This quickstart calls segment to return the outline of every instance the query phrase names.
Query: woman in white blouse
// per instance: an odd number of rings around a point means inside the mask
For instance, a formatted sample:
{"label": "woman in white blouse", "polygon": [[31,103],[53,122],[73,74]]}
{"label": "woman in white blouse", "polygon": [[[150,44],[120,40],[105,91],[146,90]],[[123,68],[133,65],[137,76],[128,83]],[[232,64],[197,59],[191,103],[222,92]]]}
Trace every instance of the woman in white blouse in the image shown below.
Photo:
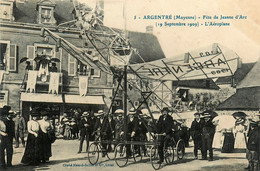
{"label": "woman in white blouse", "polygon": [[38,136],[40,127],[39,128],[39,124],[37,121],[37,115],[35,114],[31,114],[32,120],[28,121],[27,126],[28,132],[28,136],[26,145],[24,154],[21,162],[25,164],[34,165],[38,165],[39,163],[39,140]]}
{"label": "woman in white blouse", "polygon": [[44,111],[41,113],[43,118],[40,120],[39,121],[40,129],[39,133],[40,147],[40,154],[39,152],[40,157],[40,161],[43,163],[47,162],[52,155],[51,148],[51,143],[50,139],[48,135],[48,131],[52,130],[53,128],[52,124],[51,123],[48,119],[48,115],[47,111]]}

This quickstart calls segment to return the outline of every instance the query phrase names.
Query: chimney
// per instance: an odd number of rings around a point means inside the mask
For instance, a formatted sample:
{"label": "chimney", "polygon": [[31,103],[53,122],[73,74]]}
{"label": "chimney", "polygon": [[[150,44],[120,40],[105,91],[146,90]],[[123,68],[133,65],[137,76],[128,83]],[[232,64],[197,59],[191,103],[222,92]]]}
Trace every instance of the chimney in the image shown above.
{"label": "chimney", "polygon": [[153,26],[152,25],[148,25],[147,27],[146,25],[146,33],[153,34]]}

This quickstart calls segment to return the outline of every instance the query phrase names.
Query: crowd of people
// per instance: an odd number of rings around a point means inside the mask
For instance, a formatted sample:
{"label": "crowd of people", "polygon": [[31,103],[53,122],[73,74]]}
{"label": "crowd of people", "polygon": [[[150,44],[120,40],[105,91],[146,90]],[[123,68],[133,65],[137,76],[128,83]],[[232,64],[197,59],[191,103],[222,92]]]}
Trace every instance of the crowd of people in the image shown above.
{"label": "crowd of people", "polygon": [[207,160],[207,151],[209,152],[209,156],[208,160],[211,161],[213,160],[213,147],[220,148],[222,152],[231,152],[235,149],[246,149],[246,156],[249,162],[247,169],[254,171],[259,171],[260,149],[260,120],[252,119],[249,120],[249,124],[246,124],[245,116],[240,116],[235,117],[235,126],[228,129],[222,128],[221,130],[216,127],[218,125],[213,121],[213,117],[208,113],[200,114],[202,113],[194,113],[195,118],[191,125],[190,131],[194,144],[194,158],[198,160],[198,150],[201,150],[202,160]]}
{"label": "crowd of people", "polygon": [[[190,134],[194,143],[194,159],[198,159],[198,151],[201,151],[202,160],[213,161],[213,148],[222,143],[222,149],[225,145],[225,142],[229,142],[228,138],[218,130],[211,114],[206,112],[200,113],[198,112],[194,114],[194,120],[191,125],[190,129],[181,122],[175,119],[170,115],[171,111],[166,107],[161,110],[161,114],[158,120],[152,120],[152,118],[140,110],[130,109],[125,118],[123,111],[112,114],[105,114],[103,110],[100,110],[96,113],[89,111],[79,112],[75,110],[63,114],[63,116],[55,127],[49,119],[49,112],[43,109],[36,112],[30,111],[31,119],[26,123],[19,111],[13,113],[10,106],[5,106],[1,109],[0,130],[0,148],[1,152],[0,159],[0,164],[1,168],[12,167],[13,143],[13,139],[15,139],[15,148],[18,148],[21,140],[22,145],[25,149],[21,162],[26,165],[37,165],[48,162],[52,155],[51,144],[55,141],[58,134],[63,136],[64,140],[76,139],[79,140],[79,148],[78,153],[82,152],[84,140],[86,143],[86,152],[88,152],[90,141],[101,140],[102,152],[103,158],[108,152],[112,152],[117,144],[111,141],[118,142],[124,140],[142,142],[152,141],[156,134],[162,136],[158,139],[159,143],[158,151],[160,159],[158,163],[164,162],[164,152],[163,148],[172,141],[176,142],[181,139],[185,141],[185,146],[189,145]],[[249,164],[248,169],[253,170],[257,170],[259,166],[260,150],[260,122],[251,120],[249,125],[246,124],[244,117],[235,117],[236,121],[231,133],[233,137],[233,148],[240,149],[247,149],[246,153]],[[135,145],[133,150],[129,144],[126,147],[126,157],[130,157],[134,154],[147,156],[147,150],[145,145]],[[27,139],[25,144],[25,137],[26,127],[28,134]],[[5,161],[5,153],[7,157],[7,161]]]}
{"label": "crowd of people", "polygon": [[[25,131],[26,127],[24,118],[21,116],[19,111],[16,112],[12,111],[10,106],[4,106],[0,111],[0,145],[0,168],[5,169],[8,167],[12,167],[13,147],[13,139],[15,138],[16,143],[15,144],[15,148],[19,148],[19,139],[21,139],[22,144],[25,148],[23,156],[20,162],[26,165],[38,165],[41,163],[45,163],[49,161],[49,159],[52,155],[51,149],[51,145],[55,140],[55,131],[51,123],[48,119],[48,112],[43,110],[39,113],[31,113],[31,120],[27,122],[27,128],[28,134],[26,144],[24,139]],[[38,118],[41,114],[42,118]],[[6,162],[5,155],[7,160]]]}

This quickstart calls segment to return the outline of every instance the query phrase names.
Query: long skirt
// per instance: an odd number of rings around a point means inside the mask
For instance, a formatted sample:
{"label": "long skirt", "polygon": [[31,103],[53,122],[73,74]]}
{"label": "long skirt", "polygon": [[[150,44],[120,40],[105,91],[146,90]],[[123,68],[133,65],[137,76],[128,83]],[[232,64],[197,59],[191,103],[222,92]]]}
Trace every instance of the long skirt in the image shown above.
{"label": "long skirt", "polygon": [[223,138],[222,137],[222,133],[218,131],[217,131],[214,136],[213,143],[212,147],[215,148],[219,149],[222,148],[222,145],[223,141],[222,143]]}
{"label": "long skirt", "polygon": [[28,136],[26,145],[24,154],[22,158],[21,163],[28,164],[38,164],[39,162],[39,138],[34,136],[33,134],[29,133]]}
{"label": "long skirt", "polygon": [[240,132],[239,131],[236,135],[235,139],[235,143],[234,148],[237,149],[246,149],[246,138],[244,133]]}
{"label": "long skirt", "polygon": [[51,143],[47,133],[45,133],[40,130],[39,134],[40,148],[39,155],[39,159],[43,162],[48,161],[51,156],[52,156],[51,147]]}

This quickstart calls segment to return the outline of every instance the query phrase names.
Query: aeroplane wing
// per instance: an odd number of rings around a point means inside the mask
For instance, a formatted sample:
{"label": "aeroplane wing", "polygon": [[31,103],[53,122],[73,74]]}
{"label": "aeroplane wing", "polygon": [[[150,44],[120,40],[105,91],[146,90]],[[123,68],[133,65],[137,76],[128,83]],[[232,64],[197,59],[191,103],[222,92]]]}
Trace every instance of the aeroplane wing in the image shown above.
{"label": "aeroplane wing", "polygon": [[219,44],[216,43],[211,46],[194,50],[190,52],[170,58],[166,58],[146,63],[144,63],[129,65],[130,71],[142,78],[161,80],[192,80],[222,77],[231,76],[235,73],[239,62],[239,56],[233,51]]}

